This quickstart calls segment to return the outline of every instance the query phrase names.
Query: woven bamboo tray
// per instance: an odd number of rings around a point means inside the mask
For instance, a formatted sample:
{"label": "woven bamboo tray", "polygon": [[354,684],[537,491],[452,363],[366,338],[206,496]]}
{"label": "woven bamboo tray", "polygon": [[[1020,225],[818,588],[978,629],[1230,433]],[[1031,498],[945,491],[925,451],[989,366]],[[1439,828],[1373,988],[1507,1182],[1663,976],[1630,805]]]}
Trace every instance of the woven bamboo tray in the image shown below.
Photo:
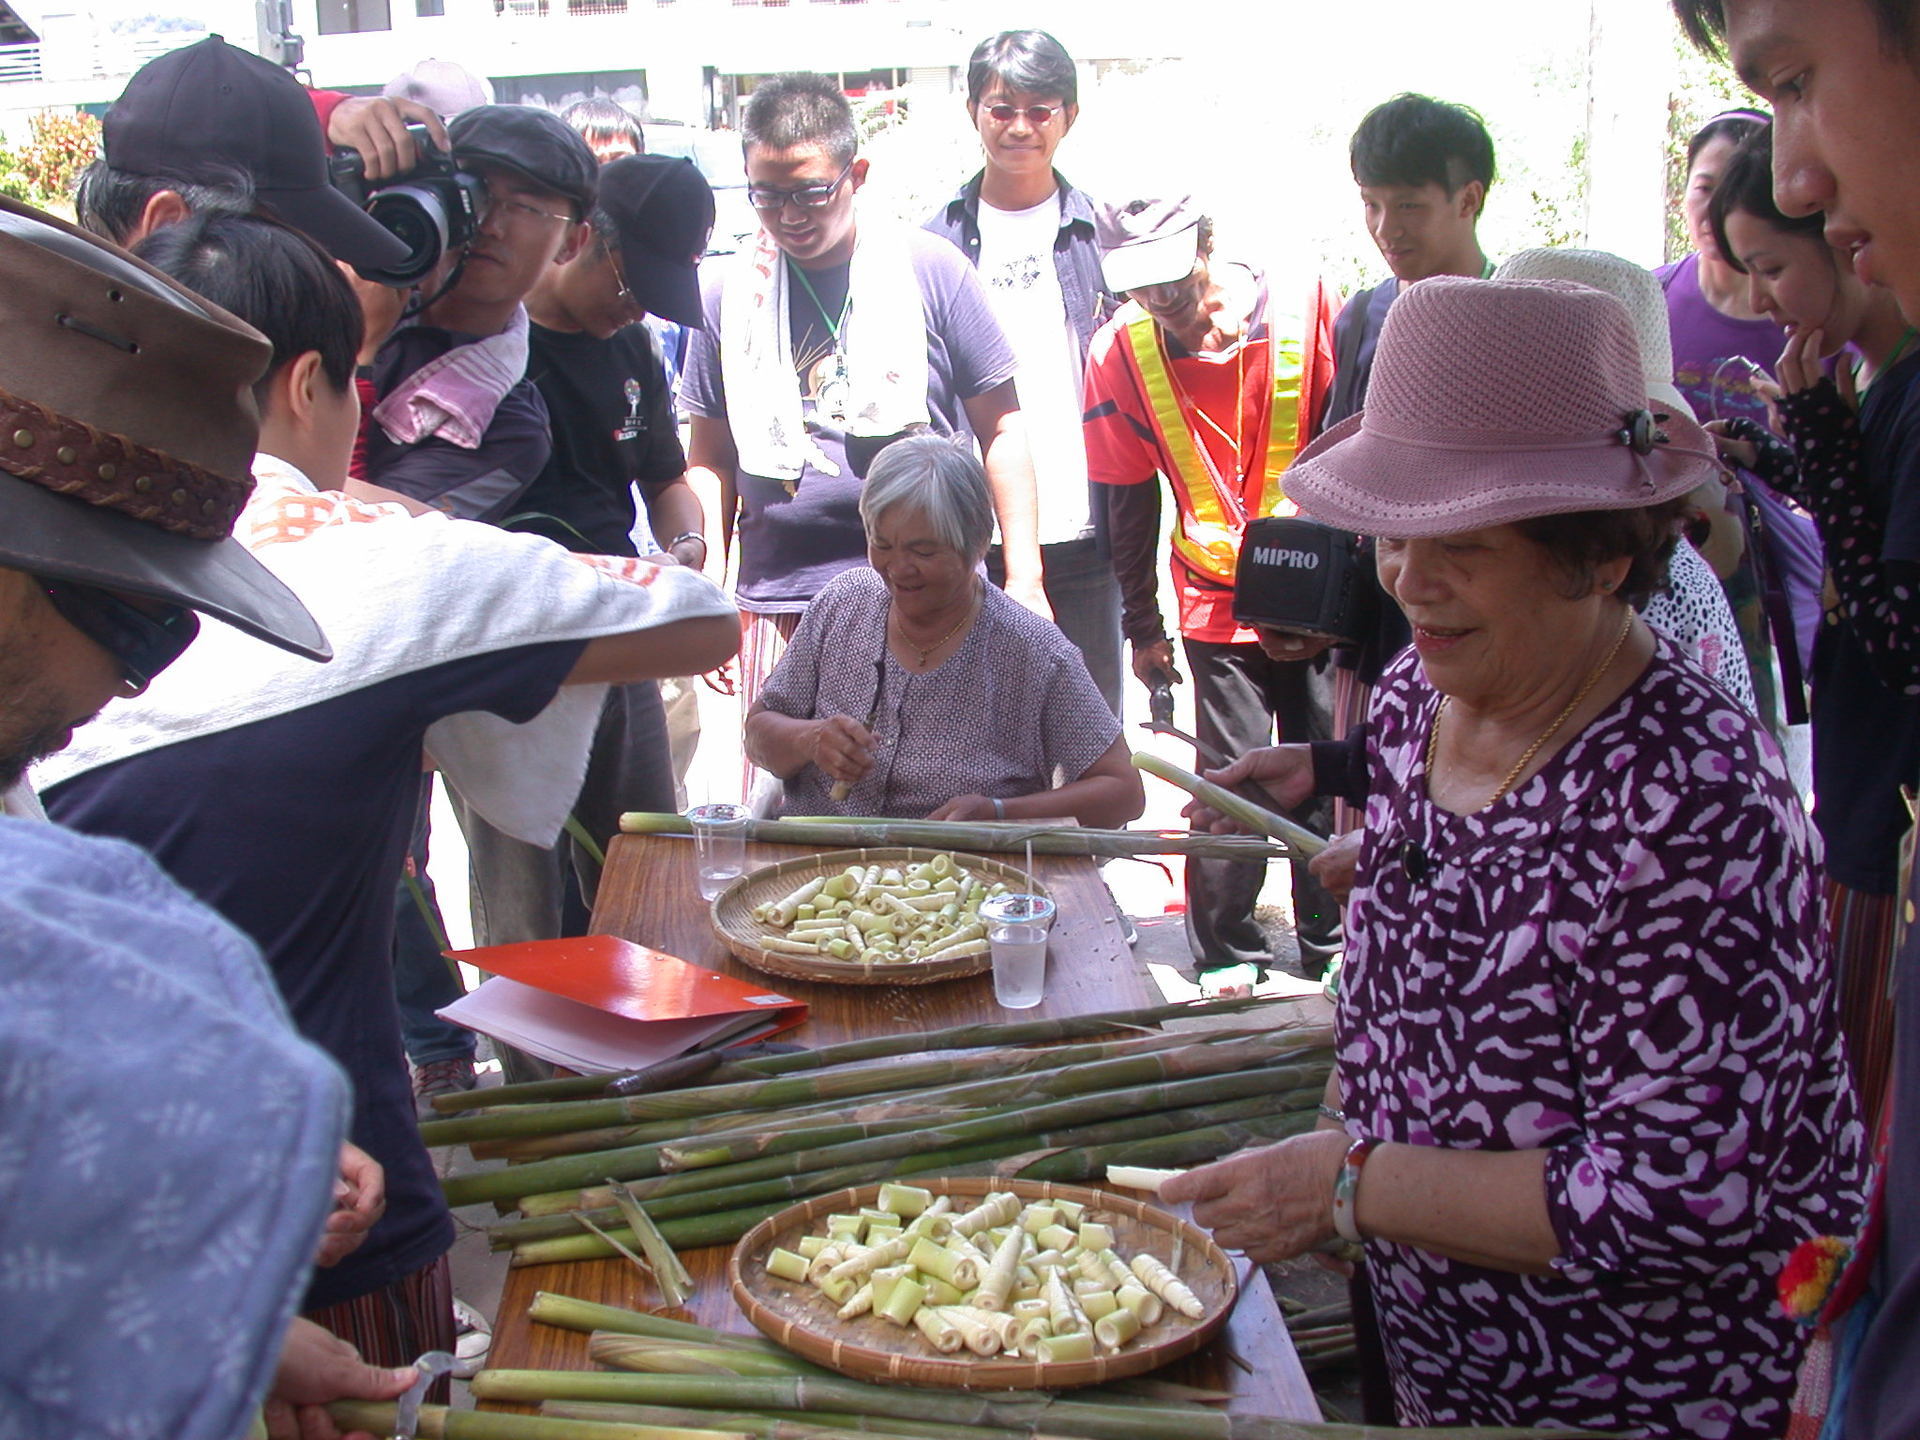
{"label": "woven bamboo tray", "polygon": [[879,1185],[853,1188],[809,1200],[762,1221],[737,1243],[727,1263],[732,1292],[746,1317],[765,1335],[804,1358],[850,1377],[877,1382],[973,1390],[1076,1388],[1143,1374],[1198,1350],[1221,1329],[1238,1296],[1234,1265],[1208,1235],[1187,1221],[1130,1196],[1049,1182],[912,1176],[904,1182],[953,1196],[955,1211],[966,1210],[991,1191],[1010,1191],[1024,1200],[1062,1198],[1085,1203],[1088,1217],[1113,1226],[1116,1249],[1128,1256],[1148,1248],[1172,1266],[1207,1309],[1201,1320],[1189,1319],[1169,1307],[1152,1329],[1118,1352],[1101,1352],[1088,1361],[1042,1363],[1013,1357],[943,1356],[934,1352],[915,1327],[903,1329],[871,1314],[846,1321],[839,1320],[836,1306],[811,1285],[782,1281],[765,1272],[766,1257],[777,1245],[791,1249],[801,1236],[814,1232],[828,1214],[850,1212],[877,1200]]}
{"label": "woven bamboo tray", "polygon": [[993,858],[917,847],[875,847],[835,851],[795,858],[756,870],[735,881],[714,900],[711,912],[714,931],[733,954],[751,967],[785,978],[850,985],[920,985],[981,974],[991,970],[991,955],[985,954],[941,961],[878,964],[786,954],[765,949],[760,941],[784,932],[752,917],[758,904],[775,902],[816,876],[837,874],[853,865],[879,864],[896,867],[925,862],[944,852],[971,872],[1004,881],[1013,891],[1048,896],[1046,888],[1022,869]]}

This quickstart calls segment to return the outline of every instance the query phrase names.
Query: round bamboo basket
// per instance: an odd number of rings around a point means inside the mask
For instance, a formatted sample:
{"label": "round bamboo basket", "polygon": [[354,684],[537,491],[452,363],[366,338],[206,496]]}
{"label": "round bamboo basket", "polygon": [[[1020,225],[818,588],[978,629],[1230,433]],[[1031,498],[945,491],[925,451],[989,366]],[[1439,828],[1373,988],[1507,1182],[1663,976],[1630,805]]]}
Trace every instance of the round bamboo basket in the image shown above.
{"label": "round bamboo basket", "polygon": [[785,978],[849,985],[920,985],[978,975],[991,970],[991,955],[983,954],[942,961],[878,964],[781,953],[764,948],[762,941],[785,932],[752,917],[755,906],[778,901],[816,876],[836,874],[853,865],[878,864],[895,867],[925,862],[945,852],[970,872],[1003,881],[1014,891],[1048,896],[1048,890],[1024,870],[994,858],[915,847],[875,847],[827,852],[793,859],[758,869],[735,881],[714,900],[711,909],[712,924],[720,939],[736,957],[756,969]]}
{"label": "round bamboo basket", "polygon": [[1009,1191],[1025,1200],[1061,1198],[1084,1203],[1088,1218],[1112,1225],[1116,1249],[1126,1257],[1147,1249],[1170,1265],[1206,1308],[1203,1318],[1193,1320],[1167,1307],[1162,1319],[1125,1348],[1084,1361],[1043,1363],[1019,1358],[937,1354],[915,1327],[898,1327],[871,1314],[842,1321],[836,1306],[810,1284],[782,1281],[766,1273],[765,1259],[777,1245],[792,1249],[800,1237],[815,1232],[828,1214],[852,1212],[878,1198],[879,1185],[856,1187],[806,1201],[761,1222],[735,1245],[727,1267],[732,1291],[745,1316],[765,1335],[802,1357],[841,1374],[868,1381],[972,1390],[1077,1388],[1147,1373],[1197,1350],[1221,1329],[1238,1296],[1233,1262],[1206,1233],[1185,1220],[1129,1196],[1050,1182],[911,1176],[901,1181],[952,1196],[956,1213],[969,1208],[990,1192]]}

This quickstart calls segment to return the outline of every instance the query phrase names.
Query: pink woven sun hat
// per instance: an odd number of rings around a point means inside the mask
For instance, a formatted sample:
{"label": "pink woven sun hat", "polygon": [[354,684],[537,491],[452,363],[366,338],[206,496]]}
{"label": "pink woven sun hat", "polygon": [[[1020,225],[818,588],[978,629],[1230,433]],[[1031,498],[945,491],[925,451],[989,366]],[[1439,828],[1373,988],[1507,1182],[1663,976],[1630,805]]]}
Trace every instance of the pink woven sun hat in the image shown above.
{"label": "pink woven sun hat", "polygon": [[1364,411],[1327,431],[1304,451],[1284,477],[1285,492],[1309,517],[1363,534],[1410,538],[1458,533],[1550,514],[1642,507],[1683,496],[1720,469],[1711,440],[1688,413],[1648,395],[1638,334],[1624,305],[1610,294],[1566,281],[1509,281],[1443,276],[1411,285],[1390,310],[1379,341]]}

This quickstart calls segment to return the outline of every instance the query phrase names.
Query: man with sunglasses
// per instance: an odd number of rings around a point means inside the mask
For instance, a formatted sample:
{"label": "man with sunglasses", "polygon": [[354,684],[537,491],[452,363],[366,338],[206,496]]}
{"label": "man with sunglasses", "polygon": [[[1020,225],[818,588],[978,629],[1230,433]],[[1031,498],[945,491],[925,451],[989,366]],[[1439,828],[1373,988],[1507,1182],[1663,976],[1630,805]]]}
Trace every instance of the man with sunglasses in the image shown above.
{"label": "man with sunglasses", "polygon": [[[975,48],[968,66],[967,114],[981,141],[985,166],[926,222],[926,229],[951,241],[979,271],[989,299],[1020,362],[1017,391],[1035,471],[1038,528],[1046,594],[1056,622],[1081,651],[1096,684],[1116,716],[1120,713],[1123,676],[1119,597],[1105,543],[1103,516],[1088,481],[1079,390],[1092,336],[1119,305],[1102,280],[1094,203],[1053,168],[1053,156],[1078,118],[1077,73],[1072,58],[1051,34],[1034,29],[992,35]],[[987,561],[996,578],[1005,565],[997,547]]]}
{"label": "man with sunglasses", "polygon": [[[381,1371],[291,1312],[316,1259],[342,1254],[337,1190],[347,1085],[335,1066],[293,1032],[256,948],[130,846],[83,837],[45,823],[22,776],[114,698],[139,693],[194,641],[201,613],[306,661],[329,658],[327,637],[291,592],[232,539],[258,428],[251,388],[269,358],[261,336],[107,245],[53,218],[0,199],[0,403],[8,441],[0,460],[0,1086],[0,1150],[34,1158],[30,1171],[0,1166],[0,1392],[12,1427],[31,1434],[104,1434],[128,1428],[192,1440],[231,1440],[260,1409],[275,1440],[336,1433],[319,1404],[333,1398],[393,1399],[413,1381],[413,1370]],[[379,1172],[356,1167],[353,1174],[377,1217]]]}
{"label": "man with sunglasses", "polygon": [[758,241],[711,275],[705,294],[705,324],[690,347],[680,400],[691,413],[690,465],[696,485],[709,476],[721,494],[721,537],[730,543],[737,510],[741,543],[737,598],[748,619],[742,662],[743,699],[749,707],[809,601],[835,576],[865,561],[865,535],[856,509],[867,465],[885,442],[916,429],[978,438],[1005,547],[1007,593],[1046,614],[1034,515],[1034,484],[1012,379],[1015,361],[974,272],[953,248],[921,230],[896,227],[879,215],[857,215],[855,195],[868,176],[850,109],[836,81],[814,74],[773,76],[754,90],[742,120],[748,194],[763,225]]}

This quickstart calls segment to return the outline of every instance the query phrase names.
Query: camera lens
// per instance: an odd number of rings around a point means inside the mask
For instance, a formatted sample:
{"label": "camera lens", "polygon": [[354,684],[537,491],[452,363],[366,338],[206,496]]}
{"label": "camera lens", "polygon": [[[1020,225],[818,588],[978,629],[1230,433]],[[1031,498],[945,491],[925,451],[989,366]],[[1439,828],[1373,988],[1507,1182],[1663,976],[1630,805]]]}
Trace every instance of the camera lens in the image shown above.
{"label": "camera lens", "polygon": [[378,191],[366,206],[369,214],[408,248],[407,258],[391,266],[362,272],[367,279],[394,285],[413,285],[432,270],[452,242],[446,209],[434,188],[424,185],[398,185]]}

